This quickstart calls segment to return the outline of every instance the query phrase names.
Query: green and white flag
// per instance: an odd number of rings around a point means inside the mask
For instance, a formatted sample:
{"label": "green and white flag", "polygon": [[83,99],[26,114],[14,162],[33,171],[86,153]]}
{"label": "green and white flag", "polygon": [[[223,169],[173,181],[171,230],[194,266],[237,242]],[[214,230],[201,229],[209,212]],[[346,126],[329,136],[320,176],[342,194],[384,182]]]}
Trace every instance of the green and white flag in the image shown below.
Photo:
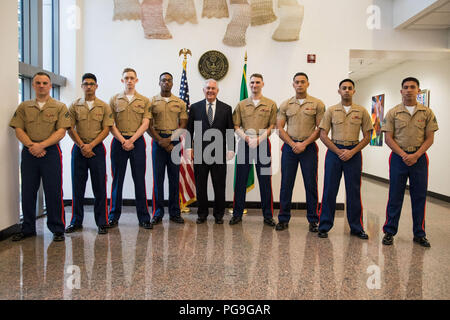
{"label": "green and white flag", "polygon": [[[247,84],[246,82],[247,60],[247,52],[245,55],[245,61],[244,65],[240,91],[240,101],[241,101],[248,98]],[[254,187],[254,167],[252,163],[249,173],[246,188],[246,192],[247,192],[251,191]],[[236,178],[236,168],[237,156],[235,160],[234,180],[233,189],[235,188]]]}

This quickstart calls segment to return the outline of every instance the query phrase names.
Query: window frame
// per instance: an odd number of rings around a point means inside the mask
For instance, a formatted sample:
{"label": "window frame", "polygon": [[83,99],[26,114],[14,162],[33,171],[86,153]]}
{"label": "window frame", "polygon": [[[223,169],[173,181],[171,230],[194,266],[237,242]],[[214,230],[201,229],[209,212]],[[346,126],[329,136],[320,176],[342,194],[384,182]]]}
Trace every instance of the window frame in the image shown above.
{"label": "window frame", "polygon": [[38,72],[45,72],[49,74],[53,85],[52,96],[59,100],[60,88],[66,86],[67,79],[60,74],[60,34],[59,30],[60,24],[60,19],[59,15],[60,7],[60,0],[51,0],[53,12],[52,17],[52,70],[45,70],[43,67],[43,0],[18,0],[18,5],[21,4],[21,33],[18,40],[22,42],[20,47],[22,48],[21,57],[19,61],[19,77],[23,79],[23,101],[34,98],[35,95],[31,85],[31,80],[34,74]]}

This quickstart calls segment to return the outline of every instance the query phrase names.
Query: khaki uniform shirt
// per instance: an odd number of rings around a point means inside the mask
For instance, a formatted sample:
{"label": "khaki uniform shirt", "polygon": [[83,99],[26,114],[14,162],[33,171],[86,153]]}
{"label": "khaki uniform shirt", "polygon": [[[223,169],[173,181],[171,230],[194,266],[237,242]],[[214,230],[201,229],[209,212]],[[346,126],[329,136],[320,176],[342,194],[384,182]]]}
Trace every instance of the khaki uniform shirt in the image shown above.
{"label": "khaki uniform shirt", "polygon": [[41,142],[47,139],[56,131],[62,128],[67,129],[71,127],[70,115],[65,104],[52,98],[50,98],[43,107],[44,108],[40,109],[37,101],[33,100],[25,101],[19,105],[9,125],[13,128],[21,128],[33,142]]}
{"label": "khaki uniform shirt", "polygon": [[356,144],[359,140],[359,134],[361,129],[364,132],[372,130],[373,126],[369,113],[364,107],[354,104],[353,103],[347,114],[341,103],[340,103],[327,109],[321,122],[319,127],[327,131],[331,129],[332,130],[331,139],[334,143],[340,144],[351,143]]}
{"label": "khaki uniform shirt", "polygon": [[250,129],[255,130],[256,134],[259,135],[260,130],[265,130],[270,126],[276,124],[277,112],[277,106],[275,102],[265,97],[261,97],[260,101],[257,106],[255,106],[251,97],[246,99],[239,102],[233,113],[233,121],[235,126],[242,127],[245,132]]}
{"label": "khaki uniform shirt", "polygon": [[290,99],[283,102],[280,106],[277,119],[287,121],[287,133],[293,140],[303,141],[310,137],[316,129],[317,124],[320,123],[325,111],[325,104],[320,100],[308,95],[301,106],[299,101],[295,96]]}
{"label": "khaki uniform shirt", "polygon": [[107,127],[113,126],[114,120],[110,106],[98,98],[95,99],[92,109],[90,110],[84,98],[81,98],[74,101],[69,108],[69,112],[71,117],[71,124],[84,143],[90,143]]}
{"label": "khaki uniform shirt", "polygon": [[123,92],[112,97],[110,101],[111,110],[115,121],[116,126],[123,136],[133,136],[141,125],[144,118],[151,119],[150,106],[150,100],[136,92],[133,100],[129,103],[127,96]]}
{"label": "khaki uniform shirt", "polygon": [[423,144],[427,131],[435,131],[439,130],[436,118],[432,110],[418,103],[412,116],[406,108],[403,103],[402,103],[389,110],[383,122],[382,131],[393,132],[393,137],[397,144],[404,150],[415,147],[418,148]]}
{"label": "khaki uniform shirt", "polygon": [[165,98],[160,95],[157,95],[152,98],[150,106],[150,110],[153,121],[153,126],[155,130],[164,131],[173,131],[179,128],[180,120],[187,120],[188,118],[187,110],[185,102],[179,98],[173,95],[170,96],[167,103]]}

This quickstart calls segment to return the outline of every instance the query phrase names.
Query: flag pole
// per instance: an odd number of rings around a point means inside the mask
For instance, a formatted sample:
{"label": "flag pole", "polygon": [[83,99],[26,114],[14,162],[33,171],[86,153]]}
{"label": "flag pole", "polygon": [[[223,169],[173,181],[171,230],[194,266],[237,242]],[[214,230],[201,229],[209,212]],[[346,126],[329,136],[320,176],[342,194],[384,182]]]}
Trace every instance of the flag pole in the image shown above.
{"label": "flag pole", "polygon": [[[187,206],[192,202],[196,200],[194,199],[192,199],[184,203],[181,200],[181,189],[180,191],[180,209],[181,213],[190,213],[191,211],[191,209]],[[191,50],[184,48],[179,51],[179,56],[183,55],[184,56],[183,61],[183,68],[186,73],[187,71],[187,56],[188,54],[192,56]]]}

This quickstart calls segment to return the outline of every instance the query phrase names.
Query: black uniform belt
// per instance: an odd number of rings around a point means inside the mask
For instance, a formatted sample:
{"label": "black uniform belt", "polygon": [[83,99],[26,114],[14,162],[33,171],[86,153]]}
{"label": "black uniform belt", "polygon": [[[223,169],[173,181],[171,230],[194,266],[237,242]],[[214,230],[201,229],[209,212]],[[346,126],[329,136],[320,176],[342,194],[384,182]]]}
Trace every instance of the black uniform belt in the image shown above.
{"label": "black uniform belt", "polygon": [[402,146],[402,150],[406,152],[415,152],[421,147],[411,147],[403,148]]}
{"label": "black uniform belt", "polygon": [[345,141],[337,140],[333,140],[333,143],[345,146],[353,146],[358,144],[360,142],[358,141]]}
{"label": "black uniform belt", "polygon": [[125,131],[122,132],[121,130],[120,133],[123,134],[121,135],[125,137],[126,136],[130,137],[134,135],[135,132]]}
{"label": "black uniform belt", "polygon": [[157,130],[155,131],[159,134],[171,134],[176,130]]}
{"label": "black uniform belt", "polygon": [[293,137],[290,136],[291,139],[296,142],[302,142],[306,140],[308,138],[302,139],[300,139]]}

